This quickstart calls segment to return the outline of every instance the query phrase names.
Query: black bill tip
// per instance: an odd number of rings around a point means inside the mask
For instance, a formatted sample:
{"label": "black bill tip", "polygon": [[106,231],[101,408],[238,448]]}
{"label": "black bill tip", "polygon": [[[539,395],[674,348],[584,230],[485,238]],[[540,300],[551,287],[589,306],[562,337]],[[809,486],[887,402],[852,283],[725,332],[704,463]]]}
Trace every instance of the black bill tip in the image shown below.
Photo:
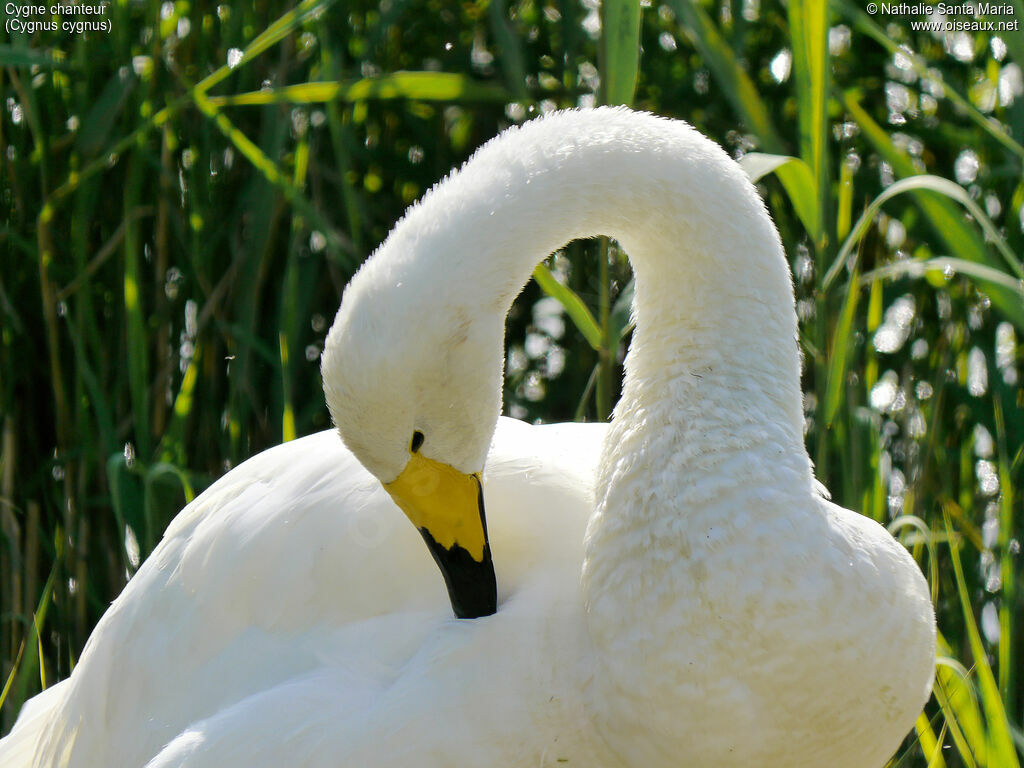
{"label": "black bill tip", "polygon": [[420,527],[420,532],[443,575],[454,614],[458,619],[470,619],[493,615],[497,610],[496,579],[489,545],[485,545],[482,560],[478,561],[473,559],[469,552],[456,544],[448,549],[437,543],[428,530]]}

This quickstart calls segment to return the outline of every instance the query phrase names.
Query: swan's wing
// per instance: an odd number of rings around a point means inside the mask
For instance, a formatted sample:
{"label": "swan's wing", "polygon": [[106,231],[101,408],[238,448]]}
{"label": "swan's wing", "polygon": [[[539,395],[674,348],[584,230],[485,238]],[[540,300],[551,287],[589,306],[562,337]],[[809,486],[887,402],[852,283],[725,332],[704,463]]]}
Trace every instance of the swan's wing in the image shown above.
{"label": "swan's wing", "polygon": [[[257,693],[187,727],[146,766],[150,768],[278,768],[336,768],[343,765],[364,768],[445,768],[463,764],[487,766],[539,766],[565,762],[603,768],[610,764],[593,753],[593,727],[580,694],[591,672],[585,641],[585,625],[575,589],[571,601],[557,599],[558,592],[535,584],[509,598],[496,615],[469,622],[414,622],[399,629],[416,633],[418,647],[402,666],[386,674],[349,665],[324,666]],[[377,626],[374,635],[394,630]]]}
{"label": "swan's wing", "polygon": [[[50,696],[47,713],[19,722],[11,736],[0,743],[0,759],[12,743],[39,742],[36,765],[142,765],[191,724],[208,719],[258,695],[328,668],[351,676],[353,692],[391,685],[434,629],[452,620],[443,582],[420,537],[376,481],[355,460],[331,431],[269,449],[227,474],[180,513],[161,542],[97,626],[71,679]],[[591,505],[591,483],[603,426],[563,425],[539,428],[501,419],[485,476],[485,500],[502,601],[550,572],[579,568],[582,534]],[[0,760],[0,764],[17,768],[27,763]],[[341,708],[347,695],[338,692]]]}
{"label": "swan's wing", "polygon": [[498,423],[484,478],[486,515],[498,582],[499,604],[526,583],[568,569],[574,582],[578,581],[582,559],[583,536],[587,522],[594,508],[593,491],[594,476],[606,429],[604,424],[554,424],[538,427],[502,417]]}
{"label": "swan's wing", "polygon": [[[593,755],[594,734],[581,692],[591,675],[582,610],[574,589],[570,600],[559,599],[559,592],[536,583],[511,596],[496,615],[472,621],[413,621],[400,628],[376,627],[369,635],[382,636],[396,630],[415,633],[418,649],[399,667],[383,671],[342,664],[324,666],[261,691],[188,726],[149,763],[146,768],[278,768],[337,768],[344,765],[365,768],[449,768],[454,765],[509,766],[555,765],[570,759],[573,764],[604,768],[610,764],[605,754]],[[383,617],[364,622],[373,625]]]}
{"label": "swan's wing", "polygon": [[40,738],[50,723],[56,719],[56,713],[67,692],[70,682],[65,680],[50,687],[26,702],[21,709],[15,726],[9,735],[0,741],[0,766],[15,768],[32,765]]}

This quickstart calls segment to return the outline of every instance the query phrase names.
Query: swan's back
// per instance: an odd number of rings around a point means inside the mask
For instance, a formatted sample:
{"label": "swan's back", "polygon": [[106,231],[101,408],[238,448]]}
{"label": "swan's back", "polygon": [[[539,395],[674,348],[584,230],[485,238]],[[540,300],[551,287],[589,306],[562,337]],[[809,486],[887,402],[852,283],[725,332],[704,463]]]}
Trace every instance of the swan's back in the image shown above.
{"label": "swan's back", "polygon": [[[500,397],[503,329],[507,309],[540,258],[573,238],[601,232],[619,239],[635,267],[635,325],[613,425],[537,428],[502,422],[488,464],[485,491],[499,591],[498,613],[475,621],[453,621],[439,578],[416,533],[374,480],[330,433],[274,449],[232,472],[187,510],[101,623],[53,713],[40,764],[113,765],[200,766],[322,765],[516,768],[559,764],[655,768],[689,765],[862,768],[884,762],[917,716],[929,693],[935,646],[934,618],[924,580],[914,560],[879,525],[827,505],[816,490],[804,442],[794,295],[782,244],[755,189],[724,151],[686,125],[616,108],[557,113],[499,137],[418,204],[352,281],[324,349],[325,393],[340,434],[380,481],[392,488],[413,463],[434,462],[469,480],[482,467]],[[443,483],[430,474],[415,495],[452,505]],[[475,492],[470,518],[480,524]]]}
{"label": "swan's back", "polygon": [[[432,662],[427,656],[457,653],[459,622],[452,619],[445,589],[419,536],[375,480],[357,463],[332,430],[269,449],[227,474],[178,514],[160,544],[98,624],[72,677],[26,705],[26,715],[0,745],[0,764],[8,768],[28,767],[27,756],[38,742],[37,764],[78,766],[143,765],[176,737],[174,756],[203,742],[188,727],[200,722],[233,750],[241,745],[231,737],[239,723],[273,743],[290,741],[287,720],[305,712],[301,721],[291,723],[292,736],[318,734],[315,712],[329,713],[337,748],[361,743],[367,704],[412,683]],[[485,497],[503,604],[515,603],[517,594],[567,584],[566,570],[579,572],[583,532],[592,504],[591,482],[604,427],[599,425],[560,425],[538,428],[502,418],[497,429],[485,479]],[[320,751],[308,740],[310,765]],[[304,765],[295,753],[285,763]]]}

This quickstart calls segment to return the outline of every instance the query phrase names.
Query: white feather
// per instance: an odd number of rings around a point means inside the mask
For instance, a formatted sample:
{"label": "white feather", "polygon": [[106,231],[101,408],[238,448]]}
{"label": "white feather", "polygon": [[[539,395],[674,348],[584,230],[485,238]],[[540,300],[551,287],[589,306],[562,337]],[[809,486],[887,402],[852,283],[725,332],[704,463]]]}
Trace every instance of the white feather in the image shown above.
{"label": "white feather", "polygon": [[[348,287],[324,354],[325,393],[340,434],[326,432],[266,451],[229,473],[187,507],[96,628],[72,677],[31,704],[0,748],[0,764],[7,766],[421,766],[679,766],[880,766],[898,745],[930,693],[935,647],[934,619],[924,579],[910,556],[878,525],[823,499],[803,445],[795,314],[789,272],[778,236],[754,188],[723,151],[684,123],[618,110],[560,112],[499,136],[413,208]],[[636,274],[635,328],[621,401],[611,425],[528,426],[498,417],[504,316],[536,262],[572,238],[614,235],[629,254]],[[452,620],[442,582],[418,535],[380,487],[403,470],[413,429],[424,432],[423,453],[470,473],[486,463],[485,500],[499,588],[498,614],[473,621]]]}

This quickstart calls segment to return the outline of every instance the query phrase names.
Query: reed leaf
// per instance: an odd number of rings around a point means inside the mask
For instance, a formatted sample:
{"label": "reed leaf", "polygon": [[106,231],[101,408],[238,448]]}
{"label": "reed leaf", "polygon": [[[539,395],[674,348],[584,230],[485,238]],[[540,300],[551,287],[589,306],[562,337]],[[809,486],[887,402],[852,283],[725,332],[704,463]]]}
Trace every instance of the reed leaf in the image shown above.
{"label": "reed leaf", "polygon": [[82,121],[75,140],[76,150],[84,156],[91,156],[99,152],[108,139],[110,133],[125,107],[129,97],[138,83],[138,79],[127,69],[119,69],[110,78],[92,108]]}
{"label": "reed leaf", "polygon": [[206,102],[213,106],[249,106],[279,103],[306,104],[376,100],[410,99],[424,101],[496,102],[505,104],[512,95],[502,87],[476,82],[467,76],[457,73],[407,71],[379,77],[365,78],[350,83],[334,82],[309,82],[281,88],[221,96],[208,96]]}
{"label": "reed leaf", "polygon": [[923,711],[915,723],[915,731],[924,756],[928,760],[927,768],[944,768],[946,764],[942,755],[942,750],[946,728],[945,723],[940,734],[937,738],[926,715]]}
{"label": "reed leaf", "polygon": [[[853,22],[857,29],[872,38],[892,54],[899,54],[907,59],[919,77],[926,79],[941,77],[941,73],[925,61],[920,55],[894,40],[869,16],[864,12],[863,7],[848,0],[833,0],[835,7],[839,8],[847,19]],[[1024,146],[1017,142],[997,121],[993,121],[948,83],[941,80],[943,97],[955,104],[958,110],[962,110],[978,128],[995,138],[999,143],[1019,157],[1024,158]],[[1006,34],[1005,40],[1013,39],[1015,45],[1022,46],[1015,53],[1014,58],[1018,61],[1024,60],[1024,43],[1019,42],[1024,34],[1018,30],[1016,34]]]}
{"label": "reed leaf", "polygon": [[639,0],[606,0],[601,4],[602,29],[600,55],[601,65],[601,103],[613,105],[632,105],[639,71],[641,6]]}
{"label": "reed leaf", "polygon": [[999,623],[998,664],[1000,694],[1007,712],[1013,712],[1018,699],[1017,682],[1019,678],[1017,659],[1016,628],[1013,614],[1017,601],[1017,575],[1013,555],[1014,545],[1012,537],[1015,527],[1015,505],[1016,493],[1012,477],[1008,445],[1006,420],[1000,400],[994,399],[993,412],[996,430],[997,464],[1001,492],[998,500],[999,508],[999,537],[998,542],[1000,561],[1001,598],[999,609]]}
{"label": "reed leaf", "polygon": [[740,64],[734,52],[708,15],[699,4],[688,0],[669,0],[669,5],[675,13],[708,67],[714,74],[725,96],[748,129],[760,139],[762,150],[773,153],[781,152],[784,145],[773,125],[768,108],[745,68]]}
{"label": "reed leaf", "polygon": [[998,289],[1011,293],[1015,293],[1024,298],[1024,283],[1009,276],[997,269],[965,260],[946,257],[918,260],[914,259],[890,263],[865,274],[861,279],[865,282],[881,277],[910,276],[918,277],[932,275],[936,281],[948,279],[958,272],[976,279],[989,292]]}
{"label": "reed leaf", "polygon": [[[74,63],[66,60],[61,56],[56,56],[57,51],[50,49],[41,50],[16,44],[0,43],[0,66],[28,69],[36,68],[44,70],[63,70],[76,68]],[[25,38],[20,38],[23,42]]]}
{"label": "reed leaf", "polygon": [[597,321],[586,305],[574,291],[558,281],[544,264],[538,264],[533,273],[533,277],[544,292],[558,300],[583,336],[595,351],[600,350],[603,342],[603,335]]}
{"label": "reed leaf", "polygon": [[[958,212],[948,194],[952,192],[949,181],[912,181],[904,179],[910,185],[919,184],[918,201],[922,212],[956,257],[998,269],[998,260],[994,258],[983,240]],[[844,95],[844,103],[867,137],[878,151],[892,166],[897,174],[903,176],[917,176],[917,171],[909,157],[895,146],[890,137],[875,123],[861,106],[856,91],[847,91]],[[992,304],[1020,329],[1024,330],[1024,307],[1010,290],[993,283],[989,287]],[[833,279],[850,251],[853,241],[848,239],[827,274],[825,286]],[[998,248],[1005,259],[1009,253],[1009,262],[1015,271],[1021,266],[1004,241]],[[909,187],[899,187],[893,192],[894,184],[875,199],[883,201]],[[866,226],[858,224],[851,233],[851,238],[864,232]],[[868,221],[871,217],[861,216]]]}
{"label": "reed leaf", "polygon": [[[19,649],[20,667],[14,689],[15,700],[20,703],[27,699],[33,671],[45,683],[45,660],[40,651],[40,643],[42,629],[45,625],[51,603],[59,566],[59,556],[55,560],[41,594],[35,611],[31,618],[31,632],[27,633],[23,642],[28,655],[24,657]],[[63,552],[63,547],[57,539],[57,553]]]}
{"label": "reed leaf", "polygon": [[817,242],[823,235],[823,226],[819,203],[816,193],[817,185],[811,168],[806,162],[796,157],[755,152],[744,154],[739,163],[752,181],[756,182],[770,173],[775,173],[786,192],[798,217],[813,240]]}
{"label": "reed leaf", "polygon": [[287,177],[272,160],[200,91],[196,89],[192,94],[194,101],[202,113],[211,119],[218,129],[261,174],[284,195],[288,202],[304,215],[326,238],[326,246],[334,258],[351,269],[356,268],[351,256],[352,250],[351,242],[337,231],[324,216]]}
{"label": "reed leaf", "polygon": [[[968,672],[959,661],[946,655],[939,655],[936,666],[936,677],[933,691],[960,757],[968,768],[977,768],[979,754],[983,762],[985,757],[985,732],[976,696]],[[944,644],[940,634],[939,640],[940,650]]]}
{"label": "reed leaf", "polygon": [[797,97],[800,138],[800,154],[810,170],[811,183],[804,193],[813,197],[816,203],[811,209],[816,215],[811,226],[807,228],[819,253],[819,260],[824,257],[825,214],[827,209],[829,169],[827,161],[827,146],[828,128],[827,124],[828,58],[828,4],[819,0],[789,0],[788,14]]}
{"label": "reed leaf", "polygon": [[962,187],[946,178],[930,175],[917,175],[894,182],[872,201],[858,220],[826,274],[824,284],[826,290],[833,281],[844,264],[850,266],[848,260],[854,248],[867,230],[883,204],[894,197],[908,191],[929,191],[938,193],[964,206],[1003,257],[1006,264],[1020,279],[1024,279],[1024,266],[1010,248],[992,221]]}
{"label": "reed leaf", "polygon": [[202,95],[231,75],[233,71],[247,64],[255,59],[262,53],[285,38],[306,21],[322,16],[337,0],[304,0],[268,26],[249,43],[236,59],[223,64],[194,87],[197,94]]}
{"label": "reed leaf", "polygon": [[1007,717],[995,678],[991,670],[969,598],[958,548],[953,538],[953,530],[949,512],[944,510],[943,514],[946,532],[950,539],[950,553],[953,566],[957,591],[960,599],[969,644],[979,684],[981,703],[986,719],[986,745],[987,764],[999,768],[1020,768],[1010,732]]}

